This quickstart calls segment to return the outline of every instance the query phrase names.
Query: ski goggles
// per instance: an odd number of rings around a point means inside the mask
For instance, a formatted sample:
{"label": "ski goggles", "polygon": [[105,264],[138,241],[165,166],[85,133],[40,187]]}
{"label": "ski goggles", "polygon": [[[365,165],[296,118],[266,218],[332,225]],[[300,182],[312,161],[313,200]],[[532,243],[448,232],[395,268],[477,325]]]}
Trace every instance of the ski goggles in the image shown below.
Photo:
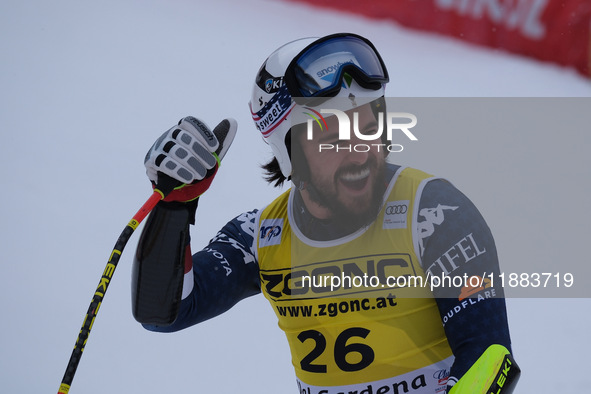
{"label": "ski goggles", "polygon": [[350,79],[354,79],[362,88],[377,90],[389,81],[388,72],[381,57],[372,43],[363,37],[348,33],[340,33],[324,37],[310,44],[295,57],[288,66],[284,77],[284,81],[291,95],[297,103],[298,98],[309,99],[323,97],[333,97],[337,95],[345,83],[351,84]]}

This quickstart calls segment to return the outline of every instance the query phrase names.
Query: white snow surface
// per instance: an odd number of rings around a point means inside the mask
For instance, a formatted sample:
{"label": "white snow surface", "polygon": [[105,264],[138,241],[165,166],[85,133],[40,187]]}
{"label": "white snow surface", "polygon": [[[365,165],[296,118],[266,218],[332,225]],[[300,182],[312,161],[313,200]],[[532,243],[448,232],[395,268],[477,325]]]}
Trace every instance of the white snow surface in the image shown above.
{"label": "white snow surface", "polygon": [[[0,145],[3,192],[1,198],[0,393],[56,393],[89,303],[118,235],[151,191],[143,165],[143,156],[155,138],[185,115],[195,115],[213,126],[227,115],[239,120],[239,133],[213,186],[202,199],[191,241],[194,249],[202,247],[227,220],[244,211],[264,206],[280,193],[263,182],[259,167],[271,154],[256,132],[247,106],[255,73],[266,56],[279,45],[296,38],[348,31],[369,37],[380,50],[392,75],[387,95],[405,97],[591,97],[591,81],[572,70],[422,32],[405,29],[394,24],[283,1],[110,0],[90,1],[4,0],[0,5],[0,129],[4,140]],[[167,393],[295,393],[297,389],[287,344],[269,305],[261,295],[247,299],[222,316],[176,334],[154,334],[143,329],[131,316],[130,289],[131,266],[139,230],[128,244],[96,320],[71,389],[70,394]],[[566,264],[588,263],[589,185],[589,130],[570,130],[568,126],[552,135],[526,135],[519,155],[504,157],[488,136],[474,133],[469,143],[453,136],[441,140],[441,149],[455,149],[434,170],[418,148],[411,164],[449,178],[472,198],[492,226],[503,265],[519,259],[554,259],[557,271]],[[517,393],[587,393],[590,316],[590,299],[508,299],[508,307],[514,352],[523,372]],[[519,179],[530,179],[525,188],[499,194],[509,173],[513,185],[520,185]],[[550,168],[553,175],[575,171],[575,177],[544,176]],[[526,201],[530,203],[527,216],[515,214]]]}

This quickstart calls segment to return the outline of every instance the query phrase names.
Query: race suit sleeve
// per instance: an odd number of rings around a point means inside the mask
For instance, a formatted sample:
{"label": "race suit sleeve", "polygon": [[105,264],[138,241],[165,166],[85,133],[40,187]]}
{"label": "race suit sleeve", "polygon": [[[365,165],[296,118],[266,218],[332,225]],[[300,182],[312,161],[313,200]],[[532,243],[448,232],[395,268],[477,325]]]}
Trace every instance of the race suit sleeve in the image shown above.
{"label": "race suit sleeve", "polygon": [[[447,337],[455,358],[450,375],[450,384],[460,379],[490,345],[501,344],[511,351],[509,331],[503,290],[496,282],[490,280],[491,276],[498,278],[499,264],[494,239],[488,226],[480,213],[472,202],[449,182],[438,178],[426,184],[421,195],[417,220],[418,227],[419,251],[423,268],[433,284],[442,284],[433,290]],[[442,280],[447,275],[448,282]],[[466,279],[472,277],[477,277],[470,281]]]}
{"label": "race suit sleeve", "polygon": [[[172,283],[183,288],[179,295],[180,304],[175,308],[175,319],[171,322],[154,324],[150,321],[146,322],[138,319],[146,329],[159,332],[174,332],[204,321],[225,312],[241,300],[260,292],[258,267],[252,247],[256,210],[241,214],[227,223],[204,248],[191,256],[188,231],[189,220],[176,219],[175,223],[165,226],[144,229],[142,235],[155,233],[147,243],[140,240],[135,265],[141,268],[141,256],[147,254],[159,256],[161,265],[184,265],[184,276],[179,280],[167,280],[157,276],[159,272],[154,272],[149,276],[144,274],[140,283],[134,284],[134,288],[149,287],[142,292],[159,291],[153,287],[160,285],[165,287]],[[155,213],[162,217],[153,219],[147,223],[147,227],[154,222],[171,222],[168,217],[176,215],[182,217],[183,213],[178,213],[179,208],[173,209],[165,207]],[[184,236],[166,244],[167,233],[181,232]],[[149,305],[140,305],[143,310],[153,307],[157,309],[162,308],[153,300]],[[174,244],[184,241],[183,253],[179,253]]]}
{"label": "race suit sleeve", "polygon": [[257,212],[253,211],[241,214],[226,224],[209,243],[206,247],[192,256],[192,269],[187,272],[184,286],[192,287],[189,292],[184,288],[179,314],[176,321],[168,327],[145,327],[152,330],[169,332],[177,331],[209,319],[227,311],[239,301],[250,296],[260,293],[260,283],[258,265],[251,247],[253,242],[254,232],[254,219]]}

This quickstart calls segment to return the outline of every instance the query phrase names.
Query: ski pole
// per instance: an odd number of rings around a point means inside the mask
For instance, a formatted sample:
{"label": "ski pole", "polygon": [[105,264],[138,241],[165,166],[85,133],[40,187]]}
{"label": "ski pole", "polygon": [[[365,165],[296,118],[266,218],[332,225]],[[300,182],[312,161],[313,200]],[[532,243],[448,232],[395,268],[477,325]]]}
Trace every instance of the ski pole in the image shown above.
{"label": "ski pole", "polygon": [[151,212],[158,202],[166,197],[180,182],[160,173],[159,179],[153,193],[128,223],[118,238],[109,258],[86,314],[79,334],[76,341],[64,375],[57,394],[67,394],[71,385],[79,363],[91,329],[101,304],[124,248],[133,233],[144,219]]}

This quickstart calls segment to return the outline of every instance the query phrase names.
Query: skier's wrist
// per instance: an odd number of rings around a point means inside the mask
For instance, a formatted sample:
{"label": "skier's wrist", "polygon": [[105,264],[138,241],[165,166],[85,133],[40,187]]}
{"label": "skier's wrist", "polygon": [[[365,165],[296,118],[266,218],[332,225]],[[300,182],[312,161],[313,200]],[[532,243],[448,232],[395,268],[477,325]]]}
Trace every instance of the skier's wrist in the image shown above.
{"label": "skier's wrist", "polygon": [[171,211],[186,211],[189,218],[189,224],[195,224],[195,219],[196,211],[198,206],[199,198],[194,199],[189,201],[184,202],[178,201],[160,201],[157,206],[160,209]]}

